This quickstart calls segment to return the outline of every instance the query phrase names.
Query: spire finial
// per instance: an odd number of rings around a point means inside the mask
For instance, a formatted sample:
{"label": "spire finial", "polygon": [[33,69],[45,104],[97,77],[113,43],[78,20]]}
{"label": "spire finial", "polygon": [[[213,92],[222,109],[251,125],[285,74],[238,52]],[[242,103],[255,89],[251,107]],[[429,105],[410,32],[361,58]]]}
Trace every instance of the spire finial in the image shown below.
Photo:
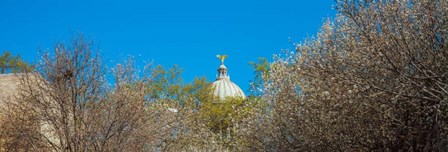
{"label": "spire finial", "polygon": [[220,54],[216,55],[216,57],[220,59],[222,63],[223,66],[224,62],[224,61],[228,56],[224,54],[225,55],[218,55]]}

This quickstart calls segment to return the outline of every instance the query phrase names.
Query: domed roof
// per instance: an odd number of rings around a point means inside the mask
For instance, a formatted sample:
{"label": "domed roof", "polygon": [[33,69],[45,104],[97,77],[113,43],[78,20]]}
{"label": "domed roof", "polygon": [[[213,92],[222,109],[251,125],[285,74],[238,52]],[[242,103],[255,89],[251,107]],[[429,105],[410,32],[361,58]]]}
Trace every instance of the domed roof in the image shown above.
{"label": "domed roof", "polygon": [[216,96],[218,96],[222,99],[226,98],[227,97],[236,97],[238,96],[243,98],[243,99],[245,98],[245,94],[244,93],[240,88],[239,86],[232,82],[227,78],[228,79],[219,79],[212,83],[213,88],[214,86],[214,90],[213,94]]}
{"label": "domed roof", "polygon": [[221,69],[227,69],[225,65],[223,64],[221,64],[218,70]]}
{"label": "domed roof", "polygon": [[214,90],[213,94],[220,97],[220,99],[223,99],[227,97],[242,97],[243,99],[246,97],[244,93],[239,86],[234,83],[231,80],[230,82],[230,78],[227,73],[227,69],[222,59],[222,63],[218,69],[218,73],[216,81],[212,83],[212,88],[213,86]]}

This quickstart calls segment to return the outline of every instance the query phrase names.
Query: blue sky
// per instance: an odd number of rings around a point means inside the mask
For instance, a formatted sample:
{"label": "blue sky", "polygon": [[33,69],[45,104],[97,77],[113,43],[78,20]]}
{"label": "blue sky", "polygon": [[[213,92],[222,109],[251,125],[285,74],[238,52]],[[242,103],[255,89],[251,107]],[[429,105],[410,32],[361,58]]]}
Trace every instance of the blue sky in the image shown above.
{"label": "blue sky", "polygon": [[0,5],[0,51],[8,50],[15,54],[20,54],[26,61],[35,62],[38,58],[38,51],[52,48],[56,42],[67,42],[77,34],[80,33],[94,40],[101,50],[101,55],[105,63],[112,65],[129,55],[134,56],[138,63],[149,61],[169,67],[177,64],[184,70],[183,79],[190,82],[196,76],[205,76],[210,81],[214,81],[220,61],[216,58],[216,54],[228,54],[229,58],[225,62],[232,80],[247,92],[249,88],[249,81],[253,79],[253,70],[248,63],[260,57],[272,58],[272,54],[280,54],[282,50],[294,48],[287,38],[291,38],[292,42],[299,42],[305,38],[315,35],[326,18],[334,18],[336,12],[333,8],[334,0],[237,0],[215,1],[211,0],[187,1],[176,0],[154,1],[150,0],[134,1],[60,0],[1,0]]}

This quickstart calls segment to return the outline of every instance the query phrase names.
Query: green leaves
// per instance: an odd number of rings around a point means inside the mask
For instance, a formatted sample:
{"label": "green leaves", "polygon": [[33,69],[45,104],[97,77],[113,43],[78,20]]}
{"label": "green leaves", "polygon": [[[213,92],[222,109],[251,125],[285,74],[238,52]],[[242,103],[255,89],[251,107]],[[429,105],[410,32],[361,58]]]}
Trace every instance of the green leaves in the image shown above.
{"label": "green leaves", "polygon": [[0,57],[0,74],[7,73],[27,72],[31,71],[31,69],[30,65],[25,62],[21,59],[20,55],[14,56],[8,51],[4,51]]}
{"label": "green leaves", "polygon": [[254,81],[253,79],[251,82],[251,90],[250,88],[251,95],[258,96],[262,95],[263,86],[265,81],[263,80],[267,80],[269,75],[270,65],[270,64],[267,58],[259,57],[261,58],[258,58],[257,62],[249,62],[249,64],[253,67],[255,75]]}

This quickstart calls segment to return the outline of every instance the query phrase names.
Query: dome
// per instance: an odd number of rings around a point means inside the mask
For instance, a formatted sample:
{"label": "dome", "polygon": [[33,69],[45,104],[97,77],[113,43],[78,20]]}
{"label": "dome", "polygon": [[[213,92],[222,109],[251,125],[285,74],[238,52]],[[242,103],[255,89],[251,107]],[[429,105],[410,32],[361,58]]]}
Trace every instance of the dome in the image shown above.
{"label": "dome", "polygon": [[240,88],[239,86],[232,82],[228,79],[219,79],[212,83],[213,88],[214,86],[214,90],[213,94],[216,96],[218,96],[222,99],[226,98],[227,97],[236,97],[238,96],[243,98],[243,99],[245,98],[245,94],[244,93]]}
{"label": "dome", "polygon": [[234,83],[231,80],[230,82],[230,78],[227,73],[227,69],[222,60],[222,63],[218,69],[218,73],[216,81],[212,83],[212,87],[214,88],[213,94],[220,97],[220,99],[223,99],[227,97],[242,97],[243,99],[246,97],[244,93],[239,86]]}
{"label": "dome", "polygon": [[225,65],[222,64],[222,66],[221,64],[218,70],[221,69],[227,69]]}

